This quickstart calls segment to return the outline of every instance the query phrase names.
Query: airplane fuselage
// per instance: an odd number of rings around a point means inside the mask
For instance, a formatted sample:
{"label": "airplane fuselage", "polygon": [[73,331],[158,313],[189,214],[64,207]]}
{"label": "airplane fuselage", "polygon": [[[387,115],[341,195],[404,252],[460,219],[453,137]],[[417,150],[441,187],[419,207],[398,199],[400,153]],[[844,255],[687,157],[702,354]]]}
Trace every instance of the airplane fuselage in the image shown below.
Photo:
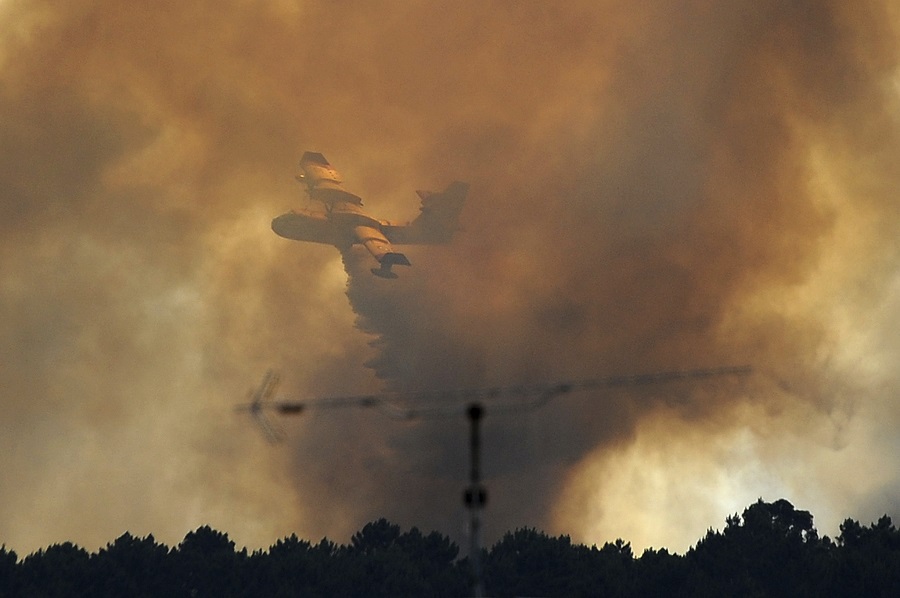
{"label": "airplane fuselage", "polygon": [[362,240],[353,232],[358,226],[380,230],[382,223],[366,214],[355,204],[334,204],[330,212],[306,210],[295,210],[277,217],[272,222],[272,230],[280,236],[294,240],[328,244],[340,247],[347,247]]}

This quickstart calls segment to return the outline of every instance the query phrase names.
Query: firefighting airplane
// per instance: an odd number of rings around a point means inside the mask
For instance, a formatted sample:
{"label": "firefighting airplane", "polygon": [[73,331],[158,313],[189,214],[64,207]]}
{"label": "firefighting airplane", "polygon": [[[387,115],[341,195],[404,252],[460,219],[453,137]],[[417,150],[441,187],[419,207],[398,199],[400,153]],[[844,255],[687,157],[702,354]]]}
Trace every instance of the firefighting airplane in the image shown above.
{"label": "firefighting airplane", "polygon": [[326,211],[293,210],[272,220],[272,228],[275,233],[287,239],[330,244],[344,252],[355,244],[362,244],[381,265],[370,271],[381,278],[397,278],[391,268],[395,265],[410,266],[410,262],[404,254],[395,251],[392,245],[417,244],[441,244],[449,242],[458,228],[458,218],[468,191],[468,184],[460,182],[451,183],[444,192],[417,191],[421,201],[421,212],[415,220],[406,224],[398,224],[374,218],[363,211],[361,198],[345,189],[338,173],[321,153],[305,152],[300,162],[301,173],[295,177],[307,187],[308,196],[323,203]]}

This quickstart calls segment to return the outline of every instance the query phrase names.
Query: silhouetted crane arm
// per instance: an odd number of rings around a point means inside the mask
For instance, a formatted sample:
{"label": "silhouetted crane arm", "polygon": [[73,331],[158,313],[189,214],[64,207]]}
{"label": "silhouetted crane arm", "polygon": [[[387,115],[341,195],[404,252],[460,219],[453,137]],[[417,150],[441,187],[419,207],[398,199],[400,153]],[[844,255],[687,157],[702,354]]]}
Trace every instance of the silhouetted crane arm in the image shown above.
{"label": "silhouetted crane arm", "polygon": [[254,394],[254,402],[238,408],[253,413],[261,424],[268,423],[261,415],[264,409],[284,415],[300,414],[312,410],[326,410],[352,408],[371,408],[388,417],[401,420],[444,417],[463,413],[468,406],[476,403],[481,404],[492,413],[516,413],[540,408],[558,396],[582,392],[667,383],[685,380],[700,380],[723,376],[743,376],[752,373],[751,366],[728,366],[722,367],[611,376],[573,381],[464,389],[382,393],[309,399],[304,401],[273,398],[274,389],[271,372],[266,375],[260,388]]}

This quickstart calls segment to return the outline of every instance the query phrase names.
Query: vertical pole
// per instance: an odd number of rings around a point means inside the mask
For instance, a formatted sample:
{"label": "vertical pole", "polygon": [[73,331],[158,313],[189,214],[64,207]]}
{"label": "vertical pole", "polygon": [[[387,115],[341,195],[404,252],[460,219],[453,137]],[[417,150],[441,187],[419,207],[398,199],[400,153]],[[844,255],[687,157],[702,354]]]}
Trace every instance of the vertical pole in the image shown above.
{"label": "vertical pole", "polygon": [[466,411],[470,422],[470,483],[464,494],[464,502],[470,513],[470,560],[472,564],[473,580],[473,595],[481,598],[484,594],[480,536],[481,532],[480,512],[486,502],[487,495],[486,490],[480,483],[480,432],[479,425],[484,413],[483,407],[478,403],[472,403]]}

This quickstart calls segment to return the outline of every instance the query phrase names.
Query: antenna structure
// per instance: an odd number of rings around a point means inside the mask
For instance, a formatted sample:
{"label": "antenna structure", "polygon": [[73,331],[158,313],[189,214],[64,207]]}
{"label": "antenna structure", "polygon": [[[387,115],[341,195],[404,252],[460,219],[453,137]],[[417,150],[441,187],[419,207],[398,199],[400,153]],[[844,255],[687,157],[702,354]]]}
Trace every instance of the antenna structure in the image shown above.
{"label": "antenna structure", "polygon": [[512,414],[536,410],[544,406],[556,397],[581,392],[658,384],[682,381],[695,381],[724,376],[745,376],[753,372],[751,366],[743,365],[614,376],[555,383],[414,392],[394,392],[349,396],[319,398],[303,401],[275,398],[275,391],[280,380],[278,374],[269,369],[258,389],[249,393],[250,403],[238,406],[239,411],[250,413],[258,423],[269,441],[275,444],[284,439],[284,433],[266,418],[266,411],[273,411],[281,415],[296,415],[311,410],[324,410],[354,408],[371,408],[392,419],[402,420],[441,418],[460,414],[461,405],[470,424],[470,468],[469,483],[464,492],[464,503],[470,514],[470,560],[473,572],[473,592],[475,596],[484,596],[480,541],[481,525],[480,513],[487,501],[487,489],[481,484],[480,443],[480,424],[490,407],[490,414]]}
{"label": "antenna structure", "polygon": [[278,374],[270,370],[257,390],[251,392],[252,402],[238,406],[239,411],[250,412],[260,421],[265,411],[272,411],[284,415],[300,414],[308,411],[353,408],[370,408],[392,419],[405,420],[446,417],[461,414],[474,402],[490,406],[490,414],[508,414],[539,409],[558,396],[590,391],[649,385],[682,381],[694,381],[729,375],[740,376],[751,374],[751,366],[727,366],[723,367],[668,371],[630,375],[620,375],[564,382],[462,389],[382,393],[294,400],[274,397],[274,393],[279,381]]}

